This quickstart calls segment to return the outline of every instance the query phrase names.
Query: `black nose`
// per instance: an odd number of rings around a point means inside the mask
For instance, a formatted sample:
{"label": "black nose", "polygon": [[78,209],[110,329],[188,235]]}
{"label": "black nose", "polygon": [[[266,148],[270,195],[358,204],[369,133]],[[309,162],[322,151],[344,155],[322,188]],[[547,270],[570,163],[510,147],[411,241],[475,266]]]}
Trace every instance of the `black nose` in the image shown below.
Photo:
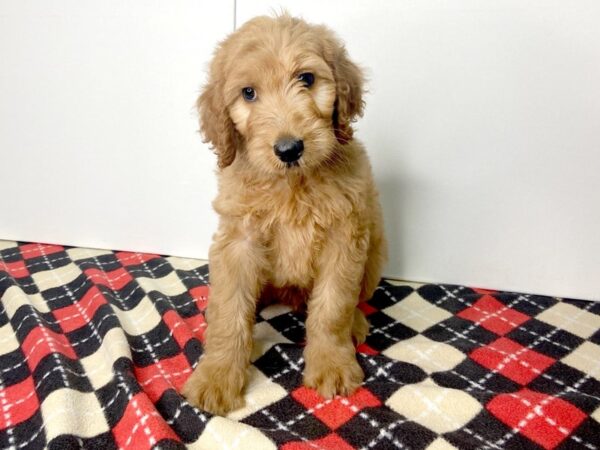
{"label": "black nose", "polygon": [[302,140],[289,137],[285,137],[278,140],[274,146],[274,151],[277,157],[282,161],[287,163],[291,163],[297,161],[301,156],[303,152],[304,148],[303,142]]}

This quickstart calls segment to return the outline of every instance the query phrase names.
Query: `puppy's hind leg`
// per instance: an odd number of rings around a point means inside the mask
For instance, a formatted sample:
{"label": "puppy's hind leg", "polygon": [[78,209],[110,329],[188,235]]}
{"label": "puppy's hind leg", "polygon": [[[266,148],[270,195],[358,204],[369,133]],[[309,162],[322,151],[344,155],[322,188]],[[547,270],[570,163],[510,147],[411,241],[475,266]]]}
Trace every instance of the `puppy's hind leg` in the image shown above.
{"label": "puppy's hind leg", "polygon": [[369,331],[369,323],[362,311],[357,308],[354,311],[353,323],[351,332],[353,338],[356,345],[359,345],[365,342],[367,336]]}
{"label": "puppy's hind leg", "polygon": [[[375,290],[379,283],[381,277],[383,266],[387,259],[387,247],[383,231],[383,221],[379,204],[374,204],[375,212],[370,232],[369,248],[367,254],[367,258],[361,284],[361,291],[359,297],[359,302],[365,302],[371,299]],[[369,329],[369,323],[361,310],[357,308],[354,313],[354,317],[352,329],[352,335],[357,345],[365,342]]]}
{"label": "puppy's hind leg", "polygon": [[360,302],[368,301],[372,297],[374,292],[378,285],[382,275],[383,267],[387,260],[387,245],[384,234],[383,225],[383,220],[380,206],[375,204],[375,211],[372,224],[371,225],[369,246],[365,268],[361,285],[361,291],[359,299]]}
{"label": "puppy's hind leg", "polygon": [[260,293],[262,267],[264,256],[260,247],[246,239],[240,240],[232,239],[221,232],[210,249],[210,272],[211,290],[207,310],[207,326],[205,352],[198,365],[184,386],[182,393],[191,404],[215,414],[224,414],[243,405],[243,392],[252,346],[252,331],[257,299]]}

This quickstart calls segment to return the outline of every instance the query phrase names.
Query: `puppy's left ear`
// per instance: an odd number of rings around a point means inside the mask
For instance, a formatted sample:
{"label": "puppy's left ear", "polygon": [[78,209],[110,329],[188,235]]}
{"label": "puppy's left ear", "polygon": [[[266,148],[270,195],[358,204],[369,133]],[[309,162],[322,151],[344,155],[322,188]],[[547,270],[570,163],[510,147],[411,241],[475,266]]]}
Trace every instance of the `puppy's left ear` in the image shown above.
{"label": "puppy's left ear", "polygon": [[336,82],[336,98],[333,116],[333,124],[336,136],[340,143],[344,144],[351,140],[353,135],[353,130],[351,125],[358,117],[362,116],[364,107],[363,95],[364,91],[364,76],[362,71],[358,65],[351,61],[343,44],[331,32],[327,31],[329,36],[328,43],[325,54],[332,69]]}

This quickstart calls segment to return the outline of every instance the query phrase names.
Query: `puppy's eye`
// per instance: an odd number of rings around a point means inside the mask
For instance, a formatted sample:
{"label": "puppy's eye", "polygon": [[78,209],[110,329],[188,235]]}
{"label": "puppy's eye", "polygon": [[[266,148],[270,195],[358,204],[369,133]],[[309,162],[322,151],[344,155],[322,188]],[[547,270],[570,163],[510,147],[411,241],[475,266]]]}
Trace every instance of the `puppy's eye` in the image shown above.
{"label": "puppy's eye", "polygon": [[315,78],[314,74],[307,72],[299,75],[298,78],[304,85],[306,88],[310,87],[314,84]]}
{"label": "puppy's eye", "polygon": [[242,89],[242,95],[245,100],[249,102],[254,102],[257,98],[257,94],[255,90],[251,87],[246,87]]}

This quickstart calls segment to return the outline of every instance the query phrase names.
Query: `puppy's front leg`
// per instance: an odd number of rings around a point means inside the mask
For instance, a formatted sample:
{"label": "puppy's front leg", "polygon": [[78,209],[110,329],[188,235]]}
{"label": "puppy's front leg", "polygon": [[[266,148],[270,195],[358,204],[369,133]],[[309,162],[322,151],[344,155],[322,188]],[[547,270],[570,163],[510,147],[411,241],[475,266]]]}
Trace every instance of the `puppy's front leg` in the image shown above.
{"label": "puppy's front leg", "polygon": [[207,310],[207,318],[208,326],[206,334],[205,351],[197,367],[186,383],[182,392],[191,404],[210,412],[222,415],[244,405],[242,393],[246,379],[246,374],[252,347],[252,330],[254,322],[257,298],[260,292],[262,267],[264,256],[260,247],[255,241],[232,230],[226,233],[220,232],[210,250],[210,272],[211,290]]}
{"label": "puppy's front leg", "polygon": [[360,384],[365,376],[357,362],[351,335],[355,309],[357,305],[366,258],[368,245],[368,235],[347,227],[332,231],[321,253],[318,264],[318,271],[312,295],[308,303],[307,332],[307,343],[304,354],[305,358],[304,384],[315,389],[324,397],[330,398],[337,394],[350,395]]}

